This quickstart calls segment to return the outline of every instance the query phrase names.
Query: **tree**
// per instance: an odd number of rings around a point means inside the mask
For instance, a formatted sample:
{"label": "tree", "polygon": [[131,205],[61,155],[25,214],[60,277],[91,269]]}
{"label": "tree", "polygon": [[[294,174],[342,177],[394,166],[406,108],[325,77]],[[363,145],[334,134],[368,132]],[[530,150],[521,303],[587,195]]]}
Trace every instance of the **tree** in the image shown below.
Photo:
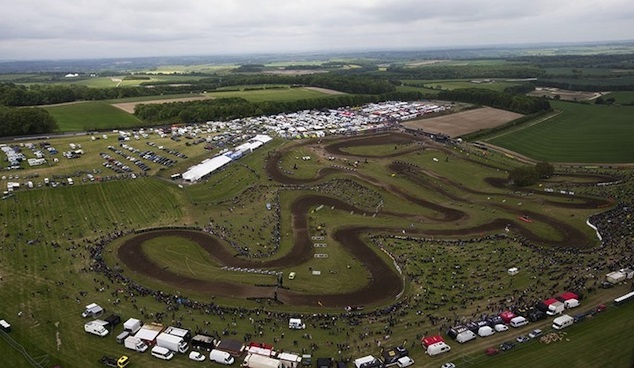
{"label": "tree", "polygon": [[508,178],[513,184],[513,185],[521,187],[528,186],[535,184],[540,179],[534,167],[519,167],[512,170],[509,174]]}
{"label": "tree", "polygon": [[536,172],[539,178],[549,178],[553,176],[554,174],[554,166],[551,164],[547,162],[543,161],[536,164],[535,169]]}

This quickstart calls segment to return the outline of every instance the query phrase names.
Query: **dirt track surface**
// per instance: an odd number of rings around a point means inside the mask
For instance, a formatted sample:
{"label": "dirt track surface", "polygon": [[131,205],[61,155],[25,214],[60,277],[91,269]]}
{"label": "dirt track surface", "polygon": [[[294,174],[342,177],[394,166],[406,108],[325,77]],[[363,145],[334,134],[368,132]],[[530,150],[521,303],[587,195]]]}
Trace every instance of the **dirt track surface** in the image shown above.
{"label": "dirt track surface", "polygon": [[[316,194],[299,197],[290,205],[294,244],[289,253],[275,260],[251,259],[238,257],[212,235],[198,231],[170,229],[139,234],[126,241],[118,250],[119,259],[130,268],[149,277],[187,289],[207,292],[218,296],[240,298],[272,298],[276,291],[279,300],[287,305],[340,307],[350,305],[374,304],[394,300],[404,287],[401,275],[379,257],[372,248],[361,240],[361,234],[381,232],[400,232],[404,230],[375,227],[352,227],[335,229],[332,237],[343,246],[363,264],[370,276],[366,286],[351,293],[311,295],[295,292],[291,289],[280,289],[232,283],[224,280],[204,281],[176,274],[152,262],[142,251],[142,243],[154,237],[167,236],[177,236],[186,238],[197,243],[222,265],[246,268],[271,268],[301,265],[313,257],[313,247],[308,230],[307,216],[311,208],[317,205],[333,206],[338,210],[361,212],[365,211],[334,198]],[[397,216],[413,221],[423,218],[427,221],[444,222],[461,222],[455,229],[431,230],[408,229],[407,236],[436,236],[473,238],[485,232],[502,231],[509,226],[513,232],[535,244],[547,244],[568,248],[578,247],[588,242],[583,232],[557,219],[540,213],[525,211],[507,205],[497,204],[493,206],[518,216],[527,216],[537,221],[549,224],[560,233],[562,240],[554,241],[541,238],[530,230],[530,225],[520,220],[504,218],[493,219],[486,223],[469,226],[466,213],[410,194],[397,187],[378,182],[376,178],[353,172],[349,174],[390,191],[391,193],[419,206],[433,210],[437,214],[433,217],[381,211],[381,215]],[[345,156],[344,147],[404,143],[412,143],[420,138],[409,135],[389,133],[322,141],[326,152]],[[425,170],[417,166],[396,161],[387,167],[418,185],[443,194],[456,201],[461,200],[445,189],[451,186],[458,186],[458,183],[444,182],[441,186],[425,179]],[[266,165],[267,174],[275,181],[285,184],[297,184],[312,183],[340,170],[333,168],[322,169],[315,178],[299,179],[290,177],[281,172],[278,162],[291,147],[272,154]],[[609,206],[609,201],[575,195],[575,202],[566,203],[564,194],[540,192],[551,206],[588,209]],[[493,187],[503,188],[506,181],[496,178],[489,178],[485,181]],[[455,154],[440,145],[436,147],[448,154]],[[588,177],[587,180],[601,180],[607,177]],[[300,145],[315,144],[313,140]]]}

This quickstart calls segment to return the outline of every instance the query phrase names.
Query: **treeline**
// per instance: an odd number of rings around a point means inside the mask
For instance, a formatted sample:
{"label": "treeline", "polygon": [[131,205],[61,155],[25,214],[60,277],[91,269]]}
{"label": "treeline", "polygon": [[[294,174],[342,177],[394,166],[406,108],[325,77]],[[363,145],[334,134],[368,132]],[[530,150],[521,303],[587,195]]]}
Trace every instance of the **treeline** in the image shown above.
{"label": "treeline", "polygon": [[506,93],[491,90],[474,88],[467,89],[459,89],[443,91],[439,92],[438,98],[442,100],[458,101],[489,106],[492,107],[511,111],[523,114],[530,114],[551,109],[550,103],[546,99],[520,95],[510,95]]}
{"label": "treeline", "polygon": [[608,90],[613,91],[630,91],[634,90],[634,84],[632,83],[627,84],[623,83],[624,79],[607,78],[605,79],[590,79],[568,80],[546,80],[542,79],[535,81],[535,85],[542,87],[556,88],[576,91],[593,92],[599,92]]}
{"label": "treeline", "polygon": [[310,109],[336,108],[346,106],[357,106],[367,103],[396,100],[404,101],[421,99],[421,93],[415,92],[394,92],[378,95],[339,95],[322,98],[291,101],[276,101],[250,102],[241,98],[227,98],[197,101],[176,102],[161,104],[145,104],[137,105],[135,112],[136,116],[150,123],[161,123],[168,122],[172,123],[176,120],[183,123],[191,123],[207,121],[218,121],[264,115],[271,115],[280,113],[293,112]]}
{"label": "treeline", "polygon": [[167,86],[154,88],[132,87],[104,88],[91,88],[80,85],[45,85],[39,84],[28,86],[12,84],[13,83],[0,83],[0,105],[11,106],[31,106],[62,103],[83,100],[95,100],[114,99],[130,97],[150,96],[175,93],[187,93],[187,88],[171,87]]}
{"label": "treeline", "polygon": [[509,173],[508,179],[514,186],[523,187],[533,185],[537,183],[541,179],[546,179],[552,177],[554,174],[554,166],[547,162],[539,162],[533,166],[524,166],[513,169]]}
{"label": "treeline", "polygon": [[257,74],[255,75],[240,75],[204,78],[199,81],[189,82],[183,85],[174,86],[174,81],[162,83],[150,83],[139,87],[91,88],[80,85],[45,85],[39,84],[27,86],[10,83],[0,83],[0,105],[11,106],[31,106],[69,102],[84,100],[98,100],[171,94],[194,93],[208,92],[223,87],[238,85],[283,84],[298,86],[307,86],[325,88],[353,94],[383,94],[395,91],[395,83],[382,79],[370,76],[349,76],[325,74],[297,76],[284,76]]}
{"label": "treeline", "polygon": [[53,117],[49,115],[48,111],[38,108],[15,108],[0,106],[0,136],[16,136],[51,133],[57,129],[57,125]]}
{"label": "treeline", "polygon": [[557,68],[561,67],[582,68],[604,68],[627,69],[631,69],[634,62],[634,54],[615,54],[602,53],[598,54],[576,55],[533,56],[524,56],[511,58],[510,61],[516,61],[527,62],[545,68]]}
{"label": "treeline", "polygon": [[405,79],[434,80],[459,79],[493,78],[497,79],[504,78],[520,79],[527,78],[534,78],[543,76],[547,73],[542,69],[534,65],[522,64],[511,64],[509,65],[472,65],[450,66],[428,66],[416,68],[401,66],[393,66],[387,69],[388,78]]}

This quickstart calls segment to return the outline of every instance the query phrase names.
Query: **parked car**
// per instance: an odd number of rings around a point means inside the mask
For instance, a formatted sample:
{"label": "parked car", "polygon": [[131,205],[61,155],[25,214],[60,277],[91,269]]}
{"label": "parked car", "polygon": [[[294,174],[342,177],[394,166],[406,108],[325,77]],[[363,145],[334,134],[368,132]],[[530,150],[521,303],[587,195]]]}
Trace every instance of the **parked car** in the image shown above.
{"label": "parked car", "polygon": [[595,306],[594,312],[597,313],[604,311],[606,309],[606,305],[602,304],[599,304],[596,308]]}
{"label": "parked car", "polygon": [[512,349],[516,346],[515,345],[512,341],[505,341],[507,342],[503,342],[500,346],[500,350],[505,351],[507,351]]}
{"label": "parked car", "polygon": [[540,329],[535,329],[529,333],[528,336],[531,339],[533,339],[542,335],[542,330]]}
{"label": "parked car", "polygon": [[508,326],[504,324],[496,324],[494,327],[495,331],[498,332],[503,332],[508,330]]}
{"label": "parked car", "polygon": [[443,364],[442,363],[441,368],[456,368],[456,365],[455,364],[451,362],[448,362]]}
{"label": "parked car", "polygon": [[495,348],[490,347],[485,350],[485,354],[488,356],[490,356],[497,355],[499,352],[499,350]]}
{"label": "parked car", "polygon": [[521,335],[516,338],[516,340],[517,342],[522,343],[526,342],[530,340],[530,338],[524,335]]}
{"label": "parked car", "polygon": [[204,355],[197,351],[191,351],[189,354],[189,359],[200,362],[204,361],[206,359],[205,355]]}

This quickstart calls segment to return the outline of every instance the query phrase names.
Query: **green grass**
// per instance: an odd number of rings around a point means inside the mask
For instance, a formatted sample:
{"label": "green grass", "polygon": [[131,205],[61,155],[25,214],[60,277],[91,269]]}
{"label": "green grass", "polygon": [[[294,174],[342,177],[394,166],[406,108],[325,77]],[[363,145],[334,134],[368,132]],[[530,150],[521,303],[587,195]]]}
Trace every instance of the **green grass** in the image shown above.
{"label": "green grass", "polygon": [[603,314],[599,314],[594,318],[589,318],[564,330],[565,334],[564,340],[549,344],[530,342],[525,346],[518,346],[521,348],[494,357],[476,356],[477,363],[461,365],[467,367],[486,367],[497,366],[501,367],[548,368],[560,367],[563,362],[567,365],[581,368],[622,367],[629,367],[634,361],[634,352],[632,348],[634,344],[634,336],[630,333],[634,325],[634,320],[626,316],[634,314],[634,302],[618,307],[610,308]]}
{"label": "green grass", "polygon": [[304,88],[291,88],[287,89],[275,89],[253,90],[218,92],[208,92],[207,95],[214,98],[238,97],[243,98],[251,102],[276,101],[291,101],[304,99],[319,98],[327,97],[328,95],[324,93]]}
{"label": "green grass", "polygon": [[[327,259],[313,259],[299,266],[280,268],[284,273],[297,272],[295,280],[284,279],[284,284],[305,293],[347,291],[368,282],[364,266],[331,236],[341,226],[390,227],[400,234],[402,230],[451,230],[483,223],[497,217],[515,220],[514,207],[545,213],[591,232],[583,222],[593,210],[562,209],[545,203],[542,193],[524,196],[507,189],[494,189],[484,182],[486,177],[506,177],[505,169],[518,165],[499,153],[482,156],[456,148],[448,161],[443,160],[448,153],[430,148],[394,158],[373,157],[359,165],[358,171],[339,173],[322,179],[320,189],[284,187],[268,179],[263,170],[268,150],[290,150],[282,159],[283,168],[298,162],[298,174],[309,178],[332,162],[321,158],[318,146],[290,147],[295,143],[277,139],[198,184],[179,187],[171,181],[155,177],[99,183],[80,183],[72,187],[21,190],[1,203],[0,288],[0,318],[6,318],[14,325],[12,336],[34,356],[49,355],[49,366],[96,367],[99,356],[130,354],[133,366],[186,367],[194,365],[182,354],[166,364],[146,354],[133,354],[114,342],[113,336],[121,332],[121,325],[104,340],[83,332],[80,314],[84,305],[94,301],[125,318],[134,317],[150,322],[158,312],[165,315],[165,325],[179,321],[188,328],[221,332],[226,329],[230,337],[242,340],[245,333],[254,334],[252,340],[274,343],[278,350],[301,352],[315,344],[319,345],[313,356],[338,356],[336,343],[349,344],[352,348],[341,355],[354,358],[377,353],[376,338],[387,348],[406,341],[417,366],[439,366],[445,358],[457,361],[462,356],[479,357],[487,346],[515,337],[509,333],[463,345],[452,344],[452,356],[433,358],[426,356],[418,344],[417,335],[440,330],[427,319],[426,314],[453,319],[455,315],[469,315],[487,310],[488,300],[505,300],[522,290],[537,298],[552,292],[551,272],[569,266],[587,274],[585,266],[613,256],[610,249],[576,255],[528,248],[509,240],[449,244],[395,238],[370,232],[363,237],[390,265],[393,261],[378,249],[379,244],[395,256],[404,272],[409,310],[402,314],[362,319],[360,326],[350,326],[342,320],[335,320],[336,329],[324,329],[310,323],[306,331],[289,331],[284,325],[284,318],[271,320],[268,311],[279,310],[295,314],[340,313],[341,309],[300,308],[253,301],[223,299],[169,285],[163,285],[149,277],[137,277],[133,270],[123,269],[123,274],[144,285],[204,302],[253,308],[267,312],[219,315],[195,309],[169,310],[153,296],[128,295],[125,283],[111,281],[91,270],[90,248],[109,233],[156,226],[187,226],[222,225],[231,238],[253,250],[266,250],[277,219],[264,206],[279,196],[281,211],[279,257],[288,252],[293,242],[289,204],[300,196],[313,193],[332,196],[362,208],[364,212],[352,213],[331,208],[309,209],[308,232],[325,236]],[[149,256],[160,265],[208,279],[219,278],[253,283],[253,276],[219,271],[217,263],[196,245],[178,238],[164,238],[145,243]],[[93,141],[84,136],[51,139],[51,143],[62,151],[71,142],[82,143],[87,155],[76,160],[63,160],[50,167],[20,170],[21,182],[28,175],[38,173],[37,182],[47,175],[101,168],[99,153],[115,139]],[[467,219],[458,223],[445,223],[423,218],[437,214],[385,190],[391,185],[420,198],[467,212]],[[187,140],[176,142],[153,135],[148,139],[132,140],[127,143],[142,150],[150,140],[188,154],[191,158],[178,165],[188,166],[212,155],[200,146],[186,146]],[[403,174],[392,177],[386,166],[399,159],[419,166],[416,178],[437,186],[427,189]],[[582,309],[625,293],[625,284],[612,289],[587,292]],[[603,334],[611,334],[619,323],[632,323],[615,309],[600,317],[613,322],[591,327]],[[19,354],[0,339],[0,353],[16,368],[30,367]],[[351,153],[394,153],[394,145],[350,148]],[[112,267],[122,266],[115,254],[119,241],[108,245],[102,255]],[[546,224],[533,223],[530,228],[546,238],[561,236]],[[405,220],[382,212],[374,218],[371,213],[379,200],[384,200],[384,210],[407,214]],[[618,363],[624,362],[607,356],[626,345],[610,345],[602,358]],[[520,273],[510,281],[505,272],[510,266],[520,266]],[[531,357],[533,345],[507,355]],[[165,177],[171,172],[152,164],[152,173]],[[495,207],[504,202],[515,205],[509,211]],[[323,271],[320,278],[310,275],[310,269]],[[313,156],[310,162],[295,158],[303,155]],[[545,321],[516,333],[549,324]],[[460,297],[471,292],[475,297],[468,299]],[[301,337],[310,332],[312,340]],[[459,198],[452,200],[443,191]],[[591,271],[601,276],[603,269]],[[592,286],[593,278],[584,286]]]}
{"label": "green grass", "polygon": [[510,133],[485,140],[492,143],[538,160],[543,160],[551,162],[582,162],[605,163],[622,163],[631,162],[634,155],[634,147],[631,140],[634,129],[634,123],[631,118],[634,114],[634,107],[614,107],[598,105],[590,105],[561,102],[551,102],[554,108],[563,111],[560,115],[536,125]]}
{"label": "green grass", "polygon": [[615,99],[617,104],[634,104],[634,91],[614,91],[616,92],[611,92],[607,94],[603,97],[604,99],[613,98]]}
{"label": "green grass", "polygon": [[495,80],[494,78],[475,78],[474,81],[484,81],[480,83],[475,83],[470,80],[439,80],[435,81],[429,80],[402,80],[406,84],[424,87],[428,89],[443,90],[449,90],[469,88],[479,88],[502,92],[505,88],[521,84],[517,82],[508,82]]}
{"label": "green grass", "polygon": [[58,123],[58,131],[63,132],[72,132],[109,129],[118,128],[126,128],[143,126],[143,122],[134,116],[123,111],[105,102],[83,102],[64,105],[50,106],[45,108]]}

